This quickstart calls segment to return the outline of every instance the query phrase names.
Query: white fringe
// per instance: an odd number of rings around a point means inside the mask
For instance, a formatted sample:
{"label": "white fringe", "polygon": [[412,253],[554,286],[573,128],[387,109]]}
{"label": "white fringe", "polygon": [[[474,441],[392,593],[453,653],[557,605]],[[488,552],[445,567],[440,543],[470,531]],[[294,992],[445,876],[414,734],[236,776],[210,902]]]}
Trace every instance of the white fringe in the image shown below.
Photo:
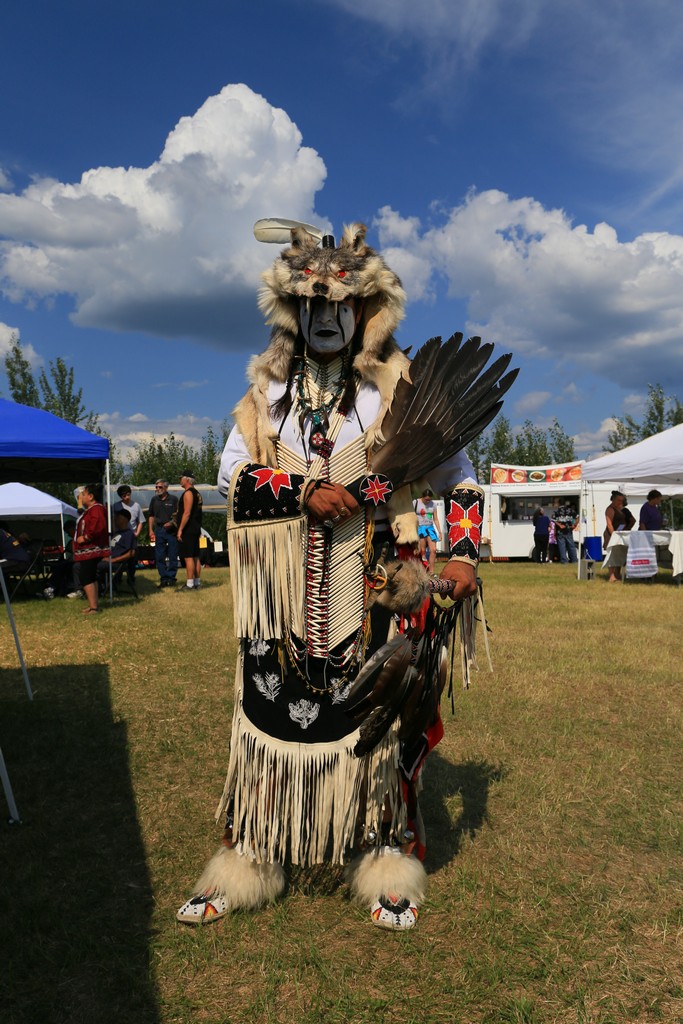
{"label": "white fringe", "polygon": [[282,866],[278,863],[257,864],[254,860],[240,854],[236,849],[221,846],[207,864],[193,891],[193,895],[220,895],[225,899],[229,910],[246,909],[255,909],[269,902],[273,902],[283,893],[285,886],[285,875]]}
{"label": "white fringe", "polygon": [[233,836],[240,837],[243,849],[258,861],[283,860],[287,854],[295,865],[311,866],[325,862],[343,864],[346,850],[354,846],[358,817],[363,810],[364,837],[371,831],[380,832],[386,805],[390,818],[391,835],[402,835],[407,825],[406,809],[402,797],[398,767],[397,723],[373,752],[359,759],[353,753],[358,731],[337,742],[310,744],[279,741],[265,734],[249,722],[237,698],[233,721],[230,762],[223,794],[215,814],[219,822],[232,798]]}
{"label": "white fringe", "polygon": [[350,886],[352,898],[357,902],[366,905],[371,905],[382,896],[390,895],[398,899],[408,899],[418,907],[424,899],[427,883],[427,875],[421,862],[414,855],[406,856],[399,850],[380,847],[379,849],[365,853],[350,864],[346,872],[346,879]]}
{"label": "white fringe", "polygon": [[228,527],[228,548],[233,600],[235,636],[242,638],[260,637],[282,638],[286,629],[290,628],[299,636],[304,636],[304,564],[303,551],[306,521],[304,517],[272,521]]}

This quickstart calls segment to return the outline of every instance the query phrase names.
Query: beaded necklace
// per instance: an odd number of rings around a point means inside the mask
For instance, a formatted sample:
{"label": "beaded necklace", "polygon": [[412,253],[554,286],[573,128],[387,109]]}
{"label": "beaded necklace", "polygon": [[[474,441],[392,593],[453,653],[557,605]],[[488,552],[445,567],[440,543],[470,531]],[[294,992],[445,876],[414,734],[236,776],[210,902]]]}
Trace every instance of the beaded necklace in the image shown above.
{"label": "beaded necklace", "polygon": [[309,442],[314,449],[320,448],[324,442],[329,428],[329,416],[341,397],[347,382],[347,363],[346,352],[328,364],[316,364],[305,355],[300,362],[295,373],[297,395],[296,410],[300,430],[303,437],[307,422],[310,427]]}

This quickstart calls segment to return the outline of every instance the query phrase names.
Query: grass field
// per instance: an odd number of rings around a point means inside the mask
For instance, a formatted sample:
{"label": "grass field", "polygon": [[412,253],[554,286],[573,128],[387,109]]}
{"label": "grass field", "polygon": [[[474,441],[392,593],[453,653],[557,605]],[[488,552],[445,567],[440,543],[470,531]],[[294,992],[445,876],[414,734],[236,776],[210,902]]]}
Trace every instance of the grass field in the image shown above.
{"label": "grass field", "polygon": [[255,915],[238,915],[198,931],[175,924],[174,912],[221,835],[212,818],[226,769],[234,660],[228,570],[207,570],[202,592],[182,595],[153,589],[153,574],[139,573],[141,601],[123,597],[99,616],[81,616],[81,601],[19,602],[14,610],[35,693],[33,704],[26,697],[4,608],[0,610],[0,740],[24,824],[0,827],[3,979],[0,1018],[6,1024],[247,1024],[431,1024],[624,1024],[683,1021],[683,929],[681,641],[683,594],[663,573],[657,586],[578,582],[569,566],[483,565],[495,672],[481,667],[469,692],[457,691],[455,719],[444,705],[446,738],[427,764],[423,808],[428,834],[429,897],[417,929],[403,935],[376,930],[332,877],[297,877],[283,902]]}

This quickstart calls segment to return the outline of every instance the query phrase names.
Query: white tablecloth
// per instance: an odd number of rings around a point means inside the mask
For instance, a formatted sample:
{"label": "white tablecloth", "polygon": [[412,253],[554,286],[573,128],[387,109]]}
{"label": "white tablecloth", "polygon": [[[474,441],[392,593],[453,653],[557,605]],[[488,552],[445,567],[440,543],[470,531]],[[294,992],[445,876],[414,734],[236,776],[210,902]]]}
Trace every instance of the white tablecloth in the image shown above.
{"label": "white tablecloth", "polygon": [[[655,546],[667,548],[671,553],[673,561],[673,576],[683,574],[683,531],[674,531],[663,530],[650,532]],[[627,549],[629,544],[630,532],[613,532],[605,554],[603,568],[613,566],[623,566],[626,562]]]}

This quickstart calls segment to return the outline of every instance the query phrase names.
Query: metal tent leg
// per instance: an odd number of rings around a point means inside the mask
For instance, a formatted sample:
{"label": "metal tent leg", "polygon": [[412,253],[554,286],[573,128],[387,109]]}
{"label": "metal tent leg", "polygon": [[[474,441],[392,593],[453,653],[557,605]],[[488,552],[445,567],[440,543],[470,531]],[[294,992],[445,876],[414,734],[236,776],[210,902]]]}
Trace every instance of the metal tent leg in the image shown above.
{"label": "metal tent leg", "polygon": [[2,560],[0,560],[0,587],[2,591],[9,619],[15,642],[15,644],[21,667],[28,696],[30,700],[33,700],[33,695],[26,668],[12,610],[12,608],[2,568]]}

